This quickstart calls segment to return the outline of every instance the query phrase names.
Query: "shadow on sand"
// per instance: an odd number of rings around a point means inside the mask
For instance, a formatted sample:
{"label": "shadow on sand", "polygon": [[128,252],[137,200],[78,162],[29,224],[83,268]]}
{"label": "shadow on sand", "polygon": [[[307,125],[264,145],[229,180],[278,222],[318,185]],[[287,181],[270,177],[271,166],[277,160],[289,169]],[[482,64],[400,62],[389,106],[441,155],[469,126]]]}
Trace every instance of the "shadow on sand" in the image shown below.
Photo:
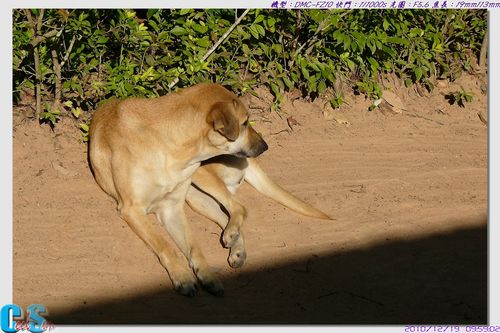
{"label": "shadow on sand", "polygon": [[408,241],[386,241],[373,247],[345,252],[306,258],[302,260],[271,267],[264,267],[259,271],[244,273],[224,281],[226,295],[222,298],[216,298],[203,291],[193,298],[185,298],[168,289],[161,289],[128,298],[104,299],[98,304],[86,305],[51,314],[49,320],[57,324],[352,324],[487,324],[487,239],[486,220],[483,227],[465,229]]}

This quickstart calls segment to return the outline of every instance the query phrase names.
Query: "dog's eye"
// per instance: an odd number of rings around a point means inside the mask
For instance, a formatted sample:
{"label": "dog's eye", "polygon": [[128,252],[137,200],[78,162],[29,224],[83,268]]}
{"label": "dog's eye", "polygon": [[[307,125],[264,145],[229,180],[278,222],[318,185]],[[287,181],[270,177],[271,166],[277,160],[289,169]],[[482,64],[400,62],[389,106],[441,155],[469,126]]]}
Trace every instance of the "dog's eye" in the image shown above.
{"label": "dog's eye", "polygon": [[249,122],[248,118],[246,121],[245,119],[245,122],[241,125],[245,127],[248,126]]}

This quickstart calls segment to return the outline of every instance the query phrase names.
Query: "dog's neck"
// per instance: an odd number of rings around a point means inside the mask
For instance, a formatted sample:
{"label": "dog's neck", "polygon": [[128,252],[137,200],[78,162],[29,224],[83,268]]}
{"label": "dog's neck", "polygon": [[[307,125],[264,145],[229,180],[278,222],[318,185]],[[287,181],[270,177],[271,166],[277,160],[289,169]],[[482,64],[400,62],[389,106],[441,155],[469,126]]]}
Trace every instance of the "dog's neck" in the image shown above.
{"label": "dog's neck", "polygon": [[201,151],[198,156],[188,162],[188,165],[198,164],[202,163],[201,162],[216,156],[223,155],[223,153],[219,151],[220,150],[214,148],[207,151],[206,147],[204,150],[206,151]]}

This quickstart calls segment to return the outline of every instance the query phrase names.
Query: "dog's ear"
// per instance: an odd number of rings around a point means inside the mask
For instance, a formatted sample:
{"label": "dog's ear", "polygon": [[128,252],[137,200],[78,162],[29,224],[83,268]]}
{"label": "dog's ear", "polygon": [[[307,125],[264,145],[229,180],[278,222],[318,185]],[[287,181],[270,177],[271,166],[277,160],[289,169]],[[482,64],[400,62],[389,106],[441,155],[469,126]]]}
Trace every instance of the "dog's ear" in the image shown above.
{"label": "dog's ear", "polygon": [[237,107],[237,101],[235,100],[231,102],[218,102],[213,105],[207,117],[207,122],[212,125],[214,129],[231,141],[235,141],[239,135],[239,124],[237,118],[233,115],[236,105]]}

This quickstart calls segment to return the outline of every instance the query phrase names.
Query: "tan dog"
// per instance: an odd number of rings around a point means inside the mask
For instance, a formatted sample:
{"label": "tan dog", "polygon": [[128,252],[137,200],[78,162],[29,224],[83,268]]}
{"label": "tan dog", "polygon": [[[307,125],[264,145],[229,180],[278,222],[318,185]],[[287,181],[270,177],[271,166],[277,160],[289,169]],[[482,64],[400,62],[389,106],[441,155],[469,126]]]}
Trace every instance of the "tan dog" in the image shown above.
{"label": "tan dog", "polygon": [[[323,219],[331,219],[329,216],[294,196],[279,186],[268,177],[253,158],[244,158],[227,155],[222,155],[203,162],[201,166],[192,177],[193,186],[189,188],[186,200],[192,209],[214,221],[224,230],[222,238],[224,245],[230,249],[228,260],[231,267],[236,268],[242,266],[246,258],[244,239],[240,228],[247,215],[247,210],[233,195],[244,180],[254,187],[259,192],[289,208],[303,215]],[[222,205],[227,212],[224,212],[220,205]]]}
{"label": "tan dog", "polygon": [[199,84],[176,93],[153,99],[133,98],[108,102],[96,111],[91,122],[90,134],[89,159],[97,182],[105,192],[116,199],[121,217],[127,222],[134,232],[150,246],[168,272],[175,287],[181,294],[192,296],[197,292],[196,279],[188,269],[183,260],[176,255],[175,249],[158,235],[146,215],[152,212],[162,222],[175,242],[187,259],[199,282],[211,293],[217,295],[223,295],[223,286],[207,264],[202,253],[193,241],[184,213],[184,204],[187,192],[191,184],[191,177],[202,161],[221,154],[231,154],[243,157],[256,157],[267,149],[267,143],[249,126],[247,110],[233,93],[216,84]]}

